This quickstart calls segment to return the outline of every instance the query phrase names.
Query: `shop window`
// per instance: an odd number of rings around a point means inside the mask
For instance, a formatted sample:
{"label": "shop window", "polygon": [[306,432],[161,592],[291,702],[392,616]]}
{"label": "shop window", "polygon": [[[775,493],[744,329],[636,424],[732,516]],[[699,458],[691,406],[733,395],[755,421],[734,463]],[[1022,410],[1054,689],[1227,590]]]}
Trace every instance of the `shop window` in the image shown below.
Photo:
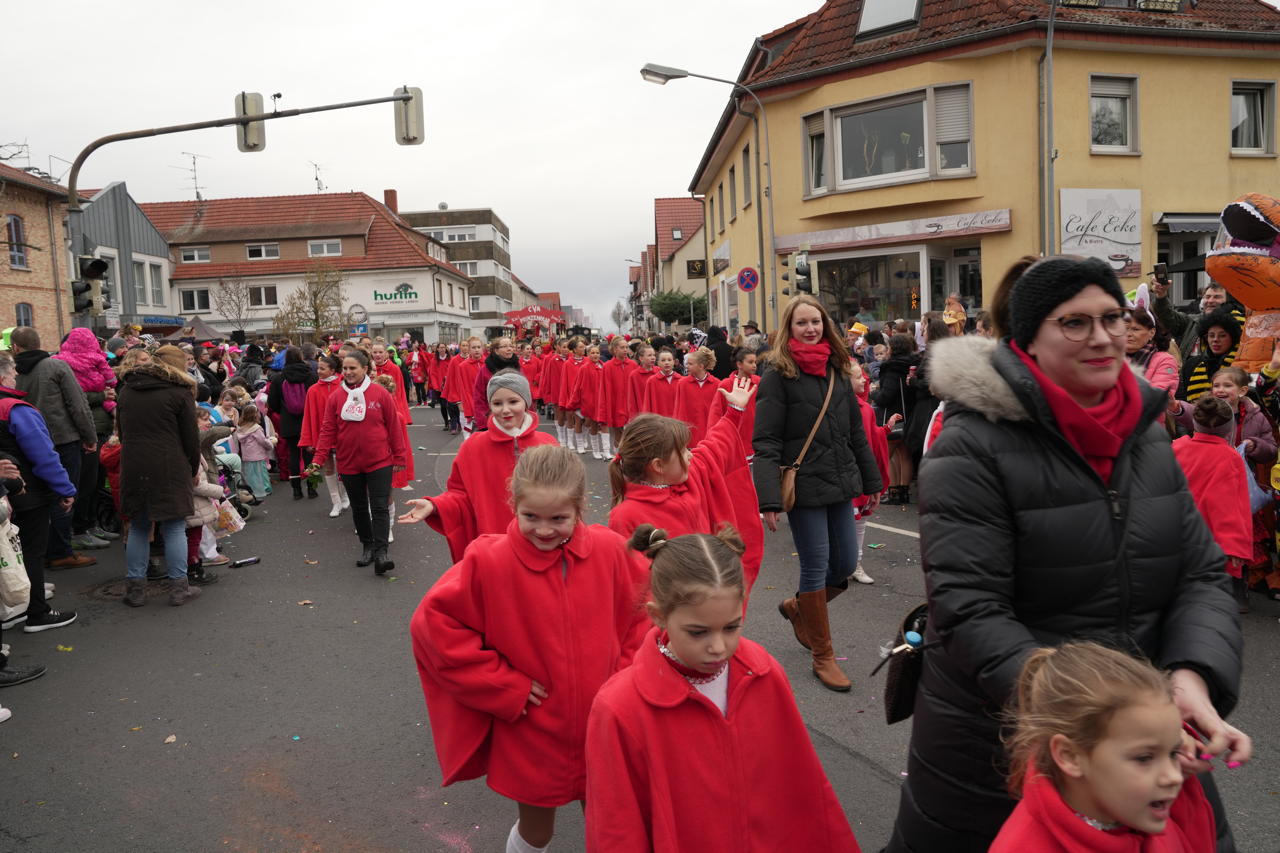
{"label": "shop window", "polygon": [[834,318],[871,317],[880,322],[902,318],[919,317],[921,312],[921,280],[920,251],[815,261],[820,299]]}
{"label": "shop window", "polygon": [[9,252],[9,264],[11,268],[28,269],[27,250],[25,242],[25,230],[22,217],[15,214],[9,214],[6,218],[6,236]]}
{"label": "shop window", "polygon": [[1134,153],[1138,152],[1137,127],[1137,79],[1132,77],[1090,76],[1090,131],[1091,149],[1093,153]]}
{"label": "shop window", "polygon": [[1231,101],[1231,153],[1254,154],[1269,153],[1273,151],[1274,99],[1274,83],[1233,82]]}

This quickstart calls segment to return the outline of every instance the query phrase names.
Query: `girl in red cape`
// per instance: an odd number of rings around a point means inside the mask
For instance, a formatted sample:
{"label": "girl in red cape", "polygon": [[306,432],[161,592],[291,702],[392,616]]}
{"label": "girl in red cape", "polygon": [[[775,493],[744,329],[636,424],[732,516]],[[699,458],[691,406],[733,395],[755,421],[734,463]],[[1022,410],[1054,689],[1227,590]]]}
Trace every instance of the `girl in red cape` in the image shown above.
{"label": "girl in red cape", "polygon": [[[473,420],[473,393],[475,378],[481,366],[484,355],[484,344],[479,338],[473,336],[465,342],[465,355],[451,360],[445,386],[445,393],[448,401],[460,407],[462,414],[466,421],[464,440],[472,434]],[[459,428],[455,427],[452,434],[458,434]]]}
{"label": "girl in red cape", "polygon": [[[739,378],[747,378],[754,387],[758,387],[760,377],[756,375],[757,357],[755,352],[745,347],[739,347],[734,354],[736,372],[718,383],[719,388],[731,391]],[[750,462],[753,456],[752,438],[755,416],[755,397],[753,396],[745,408],[739,423],[740,434],[747,461]],[[724,396],[718,394],[712,400],[707,424],[715,424],[722,418],[727,410]]]}
{"label": "girl in red cape", "polygon": [[[450,416],[451,409],[443,393],[444,385],[449,366],[452,359],[447,345],[442,342],[436,344],[434,355],[430,357],[428,365],[428,388],[430,400],[439,406],[445,430],[449,430],[453,425],[453,420]],[[456,414],[456,408],[451,410]]]}
{"label": "girl in red cape", "polygon": [[560,442],[565,446],[576,449],[580,453],[586,453],[589,449],[582,431],[582,419],[578,413],[574,398],[576,390],[578,372],[586,362],[586,343],[581,337],[573,337],[568,344],[568,357],[561,366],[557,403],[558,410],[563,411],[567,440]]}
{"label": "girl in red cape", "polygon": [[411,636],[444,785],[485,775],[490,789],[517,802],[519,817],[508,838],[507,851],[537,851],[547,846],[554,833],[555,808],[586,797],[586,722],[593,696],[611,675],[630,664],[647,625],[640,603],[647,576],[643,563],[615,532],[584,524],[586,471],[577,454],[557,446],[540,446],[523,453],[513,472],[512,488],[517,514],[504,533],[483,535],[469,545],[462,560],[447,571],[423,599],[411,621]]}
{"label": "girl in red cape", "polygon": [[534,346],[530,341],[521,342],[519,350],[520,370],[529,381],[532,395],[535,405],[534,410],[541,414],[540,408],[542,401],[540,384],[542,363],[541,358],[534,353]]}
{"label": "girl in red cape", "polygon": [[[596,344],[586,348],[586,360],[577,370],[574,389],[569,404],[571,410],[575,412],[580,420],[584,442],[577,447],[579,453],[591,452],[594,459],[604,459],[601,431],[608,403],[604,366],[600,359],[600,349]],[[607,428],[603,432],[607,437]]]}
{"label": "girl in red cape", "polygon": [[648,611],[655,625],[642,642],[633,665],[612,677],[597,694],[588,719],[586,824],[588,853],[645,853],[656,850],[707,853],[774,853],[785,850],[857,853],[860,849],[812,744],[782,666],[759,645],[741,636],[746,593],[741,559],[744,545],[730,526],[715,535],[699,534],[667,538],[667,532],[645,523],[634,532],[630,545],[652,558]]}
{"label": "girl in red cape", "polygon": [[739,531],[746,545],[744,560],[748,593],[760,570],[763,552],[763,529],[754,500],[755,490],[741,442],[739,424],[757,389],[749,380],[740,378],[731,390],[719,390],[727,405],[726,415],[712,427],[703,443],[690,451],[688,424],[647,412],[634,419],[624,429],[618,452],[608,465],[613,502],[609,517],[609,527],[626,538],[644,522],[661,525],[674,535],[714,532],[727,523]]}
{"label": "girl in red cape", "polygon": [[520,372],[520,359],[513,340],[508,336],[501,336],[490,340],[488,351],[473,381],[472,394],[472,409],[476,431],[482,431],[488,428],[488,404],[487,391],[489,379],[500,370],[509,369]]}
{"label": "girl in red cape", "polygon": [[687,361],[689,373],[675,384],[674,411],[672,416],[689,424],[691,428],[690,447],[696,447],[706,434],[710,409],[713,399],[718,396],[719,382],[708,372],[715,368],[716,359],[714,354],[708,347],[700,347],[689,354]]}
{"label": "girl in red cape", "polygon": [[[1021,799],[990,847],[990,853],[1215,853],[1217,846],[1213,812],[1194,773],[1209,769],[1204,760],[1195,758],[1206,748],[1185,730],[1167,675],[1141,660],[1091,642],[1070,642],[1055,648],[1038,648],[1028,656],[1018,682],[1009,789]],[[1247,761],[1252,747],[1245,739],[1245,753],[1232,753],[1234,761]]]}
{"label": "girl in red cape", "polygon": [[642,411],[673,418],[675,409],[675,385],[681,378],[675,371],[675,353],[670,349],[664,346],[657,356],[657,369],[647,382],[641,406]]}
{"label": "girl in red cape", "polygon": [[[298,444],[312,452],[318,443],[329,396],[340,387],[341,379],[341,361],[336,355],[320,355],[317,360],[317,372],[318,380],[309,387],[305,398],[301,429]],[[338,517],[343,509],[349,508],[350,503],[336,471],[332,453],[325,459],[312,458],[313,464],[320,464],[324,479],[332,504],[329,518]]]}
{"label": "girl in red cape", "polygon": [[631,351],[625,338],[617,334],[609,340],[610,359],[604,366],[607,406],[603,414],[603,425],[609,428],[602,432],[602,458],[608,459],[613,456],[614,448],[620,440],[622,429],[630,418],[629,410],[630,394],[630,378],[636,370],[636,364],[631,358]]}
{"label": "girl in red cape", "polygon": [[[631,372],[628,381],[627,413],[626,422],[643,412],[644,395],[647,382],[655,374],[656,352],[652,346],[646,343],[641,343],[636,351],[637,361],[637,368]],[[617,445],[621,438],[621,434],[613,444]]]}
{"label": "girl in red cape", "polygon": [[566,418],[564,410],[558,404],[564,364],[567,359],[567,341],[563,337],[552,341],[552,352],[544,356],[542,363],[541,390],[550,415],[554,417],[557,439],[561,445],[568,446],[567,430],[565,426]]}
{"label": "girl in red cape", "polygon": [[532,396],[527,378],[514,371],[501,371],[489,381],[490,428],[460,446],[447,480],[445,492],[434,497],[407,501],[411,509],[396,520],[406,524],[426,521],[431,528],[446,537],[453,562],[460,560],[468,544],[482,534],[504,532],[514,517],[506,484],[521,454],[531,447],[556,444],[552,436],[539,430],[539,419],[532,407]]}

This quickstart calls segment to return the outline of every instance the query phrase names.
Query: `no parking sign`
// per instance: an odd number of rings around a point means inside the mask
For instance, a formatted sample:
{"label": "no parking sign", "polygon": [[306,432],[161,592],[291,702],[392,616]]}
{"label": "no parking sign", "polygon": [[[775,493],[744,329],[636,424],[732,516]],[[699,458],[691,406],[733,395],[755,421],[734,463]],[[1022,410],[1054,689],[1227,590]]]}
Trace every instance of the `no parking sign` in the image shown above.
{"label": "no parking sign", "polygon": [[754,267],[744,267],[738,274],[737,279],[737,283],[740,289],[745,292],[751,292],[759,285],[759,273]]}

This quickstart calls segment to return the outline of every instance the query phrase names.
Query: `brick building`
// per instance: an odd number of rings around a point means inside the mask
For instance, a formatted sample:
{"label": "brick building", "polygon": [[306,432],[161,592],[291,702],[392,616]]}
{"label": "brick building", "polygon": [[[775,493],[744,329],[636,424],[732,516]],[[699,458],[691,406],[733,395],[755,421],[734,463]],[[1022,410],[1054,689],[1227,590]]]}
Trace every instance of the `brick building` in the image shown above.
{"label": "brick building", "polygon": [[46,345],[53,349],[71,326],[65,223],[67,189],[18,169],[0,163],[0,216],[5,226],[2,239],[6,250],[0,266],[0,329],[22,324],[35,327]]}

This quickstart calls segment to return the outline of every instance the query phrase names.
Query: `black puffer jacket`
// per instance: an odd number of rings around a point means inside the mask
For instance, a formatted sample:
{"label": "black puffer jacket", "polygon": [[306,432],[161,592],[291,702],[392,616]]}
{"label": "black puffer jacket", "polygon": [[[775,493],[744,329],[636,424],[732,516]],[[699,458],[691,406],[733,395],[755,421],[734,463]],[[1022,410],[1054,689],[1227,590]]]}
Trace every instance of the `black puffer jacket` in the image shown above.
{"label": "black puffer jacket", "polygon": [[1037,647],[1072,639],[1091,639],[1144,654],[1162,668],[1189,668],[1204,676],[1216,708],[1224,715],[1237,703],[1243,637],[1220,551],[1198,512],[1157,417],[1168,398],[1139,380],[1145,407],[1137,428],[1124,444],[1107,485],[1061,435],[1035,380],[1013,351],[988,339],[965,337],[939,343],[931,359],[933,390],[946,400],[944,429],[924,460],[920,476],[920,534],[930,611],[926,640],[942,644],[928,651],[916,700],[908,769],[891,851],[985,851],[1015,803],[1004,791],[997,714],[1009,699],[1026,655]]}
{"label": "black puffer jacket", "polygon": [[[796,507],[816,507],[847,501],[864,494],[878,494],[882,488],[880,475],[863,429],[861,414],[848,376],[837,375],[828,409],[796,476]],[[781,511],[780,484],[780,465],[794,463],[822,407],[829,380],[799,371],[796,379],[787,379],[775,368],[764,373],[758,388],[753,443],[755,458],[752,468],[761,511]]]}
{"label": "black puffer jacket", "polygon": [[919,364],[919,358],[916,354],[892,356],[882,363],[879,369],[879,389],[873,401],[881,413],[880,423],[884,423],[895,413],[903,416],[905,421],[910,415],[916,395],[908,383],[910,368]]}
{"label": "black puffer jacket", "polygon": [[283,383],[288,382],[303,386],[304,396],[308,388],[319,380],[317,376],[305,362],[295,362],[284,365],[281,371],[268,384],[267,406],[272,411],[278,413],[280,420],[279,435],[284,438],[298,438],[301,434],[303,415],[289,412],[284,400]]}
{"label": "black puffer jacket", "polygon": [[134,517],[145,513],[151,522],[185,518],[193,514],[191,482],[198,470],[200,448],[195,415],[195,378],[156,359],[124,374],[118,396],[117,423],[121,447],[121,509],[123,516]]}

